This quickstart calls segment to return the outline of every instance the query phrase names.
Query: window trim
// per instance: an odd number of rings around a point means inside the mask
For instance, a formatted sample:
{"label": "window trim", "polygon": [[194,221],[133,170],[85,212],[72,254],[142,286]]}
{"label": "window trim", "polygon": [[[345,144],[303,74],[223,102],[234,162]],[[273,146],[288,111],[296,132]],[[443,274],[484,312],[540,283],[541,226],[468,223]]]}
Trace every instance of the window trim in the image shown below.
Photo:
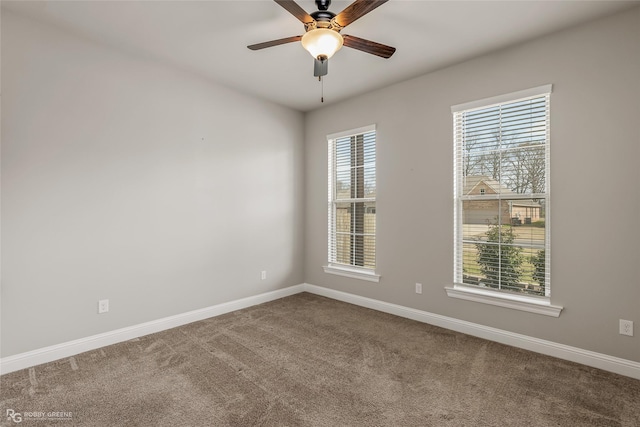
{"label": "window trim", "polygon": [[473,109],[481,107],[489,107],[493,105],[514,101],[519,99],[541,95],[549,93],[552,93],[552,84],[545,85],[523,90],[482,99],[465,103],[455,105],[451,107],[451,113],[461,112],[460,111]]}
{"label": "window trim", "polygon": [[[377,260],[375,269],[370,268],[331,262],[332,217],[330,212],[328,212],[328,258],[327,265],[322,266],[325,273],[374,282],[379,282],[381,276],[377,272]],[[347,137],[363,134],[371,132],[376,132],[376,152],[378,140],[376,125],[374,124],[330,134],[326,136],[328,143],[337,139]],[[329,209],[331,209],[334,202],[332,191],[335,189],[335,171],[331,170],[331,166],[329,166],[328,175],[329,182],[328,183],[328,196]],[[375,199],[377,202],[377,195]]]}
{"label": "window trim", "polygon": [[325,273],[337,275],[352,278],[368,281],[375,282],[379,282],[381,276],[371,269],[365,268],[360,268],[352,266],[348,266],[340,264],[336,264],[328,263],[328,265],[322,267]]}
{"label": "window trim", "polygon": [[[376,125],[374,124],[372,125],[364,126],[359,128],[338,132],[331,134],[326,136],[327,141],[336,139],[344,137],[367,133],[372,131],[376,131]],[[377,142],[377,134],[376,136],[376,144]]]}
{"label": "window trim", "polygon": [[[546,296],[522,295],[515,293],[502,292],[498,290],[480,288],[459,283],[454,283],[453,286],[445,286],[445,291],[449,297],[509,308],[539,314],[555,317],[559,317],[563,307],[551,304],[550,295]],[[552,83],[532,88],[478,100],[452,106],[451,111],[454,116],[453,130],[455,139],[455,113],[480,108],[488,108],[495,105],[516,101],[520,99],[550,94],[553,88]],[[459,247],[462,243],[458,243],[460,222],[461,221],[459,208],[460,198],[458,192],[458,177],[456,171],[454,178],[455,193],[454,206],[454,277],[458,277]],[[547,254],[551,254],[549,250],[550,241],[550,222],[548,217],[545,235]],[[547,214],[550,208],[550,193],[548,190],[545,194]],[[550,170],[548,156],[545,167],[547,183],[550,178],[549,176]],[[454,169],[457,159],[457,142],[454,146]],[[547,258],[546,269],[549,275],[550,262]]]}
{"label": "window trim", "polygon": [[561,306],[552,305],[548,297],[542,297],[528,296],[502,292],[494,290],[488,290],[455,283],[453,287],[447,286],[445,289],[448,297],[483,303],[523,311],[554,317],[559,317],[563,307]]}

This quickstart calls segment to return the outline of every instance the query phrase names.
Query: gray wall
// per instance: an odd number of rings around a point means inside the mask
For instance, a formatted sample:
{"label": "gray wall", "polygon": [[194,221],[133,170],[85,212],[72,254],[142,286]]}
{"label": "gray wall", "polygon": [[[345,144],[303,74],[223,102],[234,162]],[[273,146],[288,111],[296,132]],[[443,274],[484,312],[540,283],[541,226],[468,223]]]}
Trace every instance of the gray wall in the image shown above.
{"label": "gray wall", "polygon": [[[178,70],[137,56],[132,56],[4,11],[2,17],[2,285],[1,312],[3,357],[301,283],[303,279],[303,114],[249,97]],[[109,314],[97,315],[97,300],[108,297],[111,307]],[[267,270],[267,281],[260,280],[260,270]]]}
{"label": "gray wall", "polygon": [[[618,335],[618,318],[631,320],[640,326],[640,215],[640,126],[640,8],[580,26],[441,70],[307,114],[305,130],[306,209],[305,282],[526,335],[640,362],[640,332],[631,337]],[[448,298],[443,287],[453,284],[453,186],[452,105],[547,84],[554,84],[551,106],[552,303],[566,307],[558,319],[484,304]],[[326,134],[377,123],[378,143],[377,259],[381,282],[376,284],[327,274],[320,268],[327,263],[327,151]],[[414,294],[414,283],[423,282],[423,295]]]}

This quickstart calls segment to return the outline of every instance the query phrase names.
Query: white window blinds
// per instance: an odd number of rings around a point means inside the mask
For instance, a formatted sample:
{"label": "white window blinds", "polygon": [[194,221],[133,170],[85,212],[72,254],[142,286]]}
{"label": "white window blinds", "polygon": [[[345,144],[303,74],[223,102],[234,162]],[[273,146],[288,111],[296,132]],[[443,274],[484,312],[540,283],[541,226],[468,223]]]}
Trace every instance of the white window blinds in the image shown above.
{"label": "white window blinds", "polygon": [[546,297],[550,296],[549,249],[549,106],[551,85],[504,96],[453,107],[454,121],[455,169],[454,184],[455,214],[455,254],[454,283],[514,293]]}
{"label": "white window blinds", "polygon": [[376,137],[375,128],[369,127],[346,134],[328,137],[329,148],[328,207],[329,218],[328,255],[330,265],[351,267],[374,270],[376,262]]}

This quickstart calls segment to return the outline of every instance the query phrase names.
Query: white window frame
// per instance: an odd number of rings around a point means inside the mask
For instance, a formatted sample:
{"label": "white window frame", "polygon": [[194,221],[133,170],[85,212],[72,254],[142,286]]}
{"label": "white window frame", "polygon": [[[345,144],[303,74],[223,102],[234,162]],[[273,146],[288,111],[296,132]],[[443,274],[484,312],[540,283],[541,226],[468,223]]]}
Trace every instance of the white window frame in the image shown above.
{"label": "white window frame", "polygon": [[480,108],[485,108],[500,104],[504,104],[535,97],[546,96],[549,103],[552,86],[551,84],[453,106],[451,110],[454,117],[454,259],[454,286],[446,286],[445,289],[449,297],[482,303],[540,314],[555,317],[559,316],[563,307],[551,304],[549,281],[550,273],[550,199],[549,182],[550,178],[549,155],[549,145],[550,139],[548,121],[546,129],[547,134],[546,139],[545,159],[546,189],[544,194],[545,204],[545,250],[546,254],[545,273],[547,277],[544,297],[505,292],[471,285],[466,285],[462,283],[462,186],[462,174],[460,161],[461,157],[461,145],[456,127],[456,114],[463,112]]}
{"label": "white window frame", "polygon": [[[333,274],[351,278],[374,282],[379,282],[381,276],[376,272],[375,268],[371,268],[344,264],[335,262],[333,258],[335,252],[333,246],[335,239],[335,206],[337,202],[336,195],[336,177],[335,154],[335,141],[340,138],[354,136],[376,131],[376,125],[367,126],[327,135],[328,149],[328,259],[327,265],[322,267],[325,273]],[[370,197],[359,200],[375,202],[377,197],[373,198]],[[376,153],[377,151],[377,133],[376,135]]]}

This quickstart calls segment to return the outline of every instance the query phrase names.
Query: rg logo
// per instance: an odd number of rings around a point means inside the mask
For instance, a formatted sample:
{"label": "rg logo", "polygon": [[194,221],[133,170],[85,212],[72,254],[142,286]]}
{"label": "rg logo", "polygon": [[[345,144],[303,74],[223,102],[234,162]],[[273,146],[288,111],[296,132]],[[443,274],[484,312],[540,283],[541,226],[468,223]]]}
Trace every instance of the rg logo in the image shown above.
{"label": "rg logo", "polygon": [[8,409],[7,408],[6,413],[7,420],[11,420],[15,423],[19,423],[22,422],[23,418],[22,419],[22,414],[18,412],[16,412],[12,409]]}

